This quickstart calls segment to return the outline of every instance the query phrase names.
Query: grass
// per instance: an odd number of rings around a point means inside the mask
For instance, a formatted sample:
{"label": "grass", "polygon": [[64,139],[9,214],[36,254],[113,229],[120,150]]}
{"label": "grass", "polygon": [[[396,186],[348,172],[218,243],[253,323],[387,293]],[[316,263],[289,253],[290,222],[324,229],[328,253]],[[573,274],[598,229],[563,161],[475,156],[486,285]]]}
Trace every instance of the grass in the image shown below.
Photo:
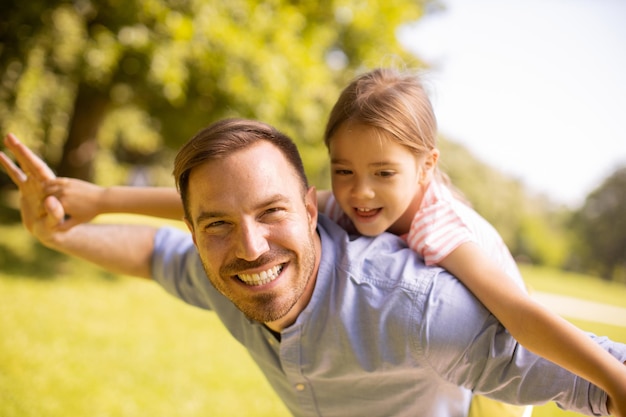
{"label": "grass", "polygon": [[[626,308],[626,286],[620,283],[607,281],[585,275],[554,270],[549,268],[535,267],[523,264],[520,268],[527,284],[533,290],[564,295]],[[584,330],[608,337],[614,340],[626,343],[626,328],[588,321],[569,319],[572,323]],[[563,411],[553,404],[534,407],[533,417],[572,417],[581,415],[576,413]]]}
{"label": "grass", "polygon": [[[285,416],[289,415],[244,349],[232,339],[212,314],[186,305],[168,295],[154,283],[106,273],[83,262],[68,259],[33,243],[19,225],[0,225],[0,380],[0,415],[7,417],[105,416],[109,417],[142,416],[160,417],[183,416]],[[553,271],[524,267],[524,274],[533,288],[541,291],[556,290],[562,294],[574,295],[626,306],[626,288],[618,288],[588,277],[573,277]],[[626,328],[579,322],[580,327],[626,342]],[[574,416],[549,405],[535,408],[535,417]]]}
{"label": "grass", "polygon": [[109,274],[83,262],[66,258],[33,243],[21,226],[1,226],[0,231],[0,384],[0,417],[125,416],[169,417],[174,416],[285,416],[289,414],[247,353],[227,332],[212,314],[187,305],[166,294],[158,285],[149,281]]}
{"label": "grass", "polygon": [[520,269],[526,282],[532,290],[560,294],[622,307],[626,308],[626,287],[623,283],[612,281],[608,281],[586,275],[561,271],[555,271],[554,269],[543,267],[536,267],[529,265],[520,265]]}
{"label": "grass", "polygon": [[67,272],[63,277],[46,280],[23,277],[1,277],[0,286],[3,301],[0,307],[0,326],[3,336],[0,342],[0,355],[2,362],[0,381],[0,415],[5,417],[50,416],[201,416],[211,415],[222,416],[245,415],[273,416],[288,415],[243,348],[234,342],[213,315],[186,305],[167,295],[155,283],[123,277],[113,277],[83,268]]}

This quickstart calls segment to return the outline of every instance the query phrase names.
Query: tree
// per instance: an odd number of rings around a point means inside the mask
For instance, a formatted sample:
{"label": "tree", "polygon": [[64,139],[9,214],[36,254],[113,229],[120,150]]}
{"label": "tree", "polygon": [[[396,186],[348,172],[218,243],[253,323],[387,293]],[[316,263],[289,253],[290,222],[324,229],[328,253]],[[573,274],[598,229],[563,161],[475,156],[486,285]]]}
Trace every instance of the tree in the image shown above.
{"label": "tree", "polygon": [[394,33],[398,26],[421,17],[424,2],[408,0],[337,0],[292,2],[288,0],[258,2],[254,0],[122,0],[29,1],[5,0],[0,8],[0,125],[4,131],[14,131],[55,165],[59,174],[104,182],[120,182],[112,173],[116,162],[143,163],[167,147],[176,148],[198,130],[216,119],[235,115],[263,120],[278,126],[296,139],[304,155],[306,168],[314,181],[324,179],[326,152],[321,142],[323,123],[341,87],[360,69],[385,64],[385,57],[396,56],[410,66],[419,66],[418,61],[401,48]]}
{"label": "tree", "polygon": [[577,260],[581,267],[597,271],[604,279],[613,279],[620,271],[623,275],[626,268],[626,166],[618,169],[600,185],[597,189],[590,193],[581,209],[576,212],[573,218],[572,226],[578,237]]}
{"label": "tree", "polygon": [[516,252],[517,237],[519,232],[524,214],[528,211],[528,197],[521,183],[509,177],[480,161],[464,147],[450,140],[442,138],[438,145],[441,151],[441,158],[440,167],[450,178],[453,185],[459,189],[477,212],[494,225],[512,251]]}

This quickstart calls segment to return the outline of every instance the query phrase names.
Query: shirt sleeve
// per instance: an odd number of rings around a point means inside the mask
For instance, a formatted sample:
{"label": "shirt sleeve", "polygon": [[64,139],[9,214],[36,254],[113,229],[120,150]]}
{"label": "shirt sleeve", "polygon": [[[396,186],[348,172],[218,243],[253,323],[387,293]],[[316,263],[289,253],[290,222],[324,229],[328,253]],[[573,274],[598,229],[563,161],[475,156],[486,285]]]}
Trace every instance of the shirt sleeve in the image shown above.
{"label": "shirt sleeve", "polygon": [[[421,327],[420,343],[427,361],[438,375],[450,382],[491,398],[512,404],[533,405],[554,402],[561,408],[589,415],[608,415],[606,407],[607,395],[599,388],[527,350],[515,341],[497,319],[487,311],[460,282],[443,270],[433,281],[423,312],[425,325]],[[601,346],[622,362],[626,361],[626,345],[590,335]]]}
{"label": "shirt sleeve", "polygon": [[439,201],[434,204],[425,207],[418,211],[413,220],[407,238],[408,245],[422,257],[426,265],[436,265],[462,244],[468,242],[477,240],[471,230],[460,217],[448,201]]}
{"label": "shirt sleeve", "polygon": [[181,230],[171,227],[163,227],[158,230],[154,242],[154,250],[152,256],[152,278],[164,288],[167,292],[191,305],[206,309],[211,309],[208,293],[212,290],[211,285],[205,274],[197,252],[190,234]]}

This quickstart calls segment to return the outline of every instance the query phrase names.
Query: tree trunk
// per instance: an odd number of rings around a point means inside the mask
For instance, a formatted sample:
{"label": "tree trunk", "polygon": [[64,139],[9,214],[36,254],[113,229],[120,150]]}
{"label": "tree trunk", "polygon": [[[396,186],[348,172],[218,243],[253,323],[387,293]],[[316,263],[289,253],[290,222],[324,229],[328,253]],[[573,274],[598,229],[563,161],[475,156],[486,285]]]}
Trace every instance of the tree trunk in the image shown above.
{"label": "tree trunk", "polygon": [[98,148],[97,133],[106,113],[109,102],[108,95],[84,84],[80,84],[74,104],[74,110],[66,142],[64,146],[62,157],[57,170],[57,175],[67,177],[77,178],[93,182],[93,161]]}

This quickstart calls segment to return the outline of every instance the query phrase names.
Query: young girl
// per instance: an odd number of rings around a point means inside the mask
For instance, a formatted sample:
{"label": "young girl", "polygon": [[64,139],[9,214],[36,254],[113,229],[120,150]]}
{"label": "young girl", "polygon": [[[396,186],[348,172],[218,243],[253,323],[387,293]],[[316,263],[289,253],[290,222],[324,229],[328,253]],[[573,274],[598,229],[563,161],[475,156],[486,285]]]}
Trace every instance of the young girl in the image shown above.
{"label": "young girl", "polygon": [[496,230],[478,214],[458,198],[446,179],[437,169],[438,151],[436,147],[436,120],[428,97],[417,76],[380,68],[358,77],[342,92],[330,115],[325,134],[325,140],[331,159],[332,194],[319,195],[321,209],[345,228],[369,236],[388,231],[403,237],[411,248],[421,255],[427,265],[439,265],[458,277],[522,345],[538,354],[595,383],[620,400],[619,413],[626,413],[626,367],[594,343],[581,331],[565,320],[545,309],[526,294],[516,263]]}
{"label": "young girl", "polygon": [[[320,210],[328,214],[349,231],[370,236],[387,231],[403,237],[428,265],[439,265],[458,277],[499,320],[514,337],[525,347],[600,386],[615,399],[617,415],[626,416],[626,367],[590,340],[582,331],[540,305],[527,295],[515,262],[495,229],[460,199],[437,168],[439,153],[436,147],[437,127],[431,104],[418,77],[386,69],[377,69],[358,77],[342,92],[329,117],[325,137],[331,160],[333,194],[325,192],[318,193]],[[180,200],[174,189],[147,189],[124,187],[103,188],[75,180],[60,178],[50,183],[47,191],[60,199],[70,217],[66,223],[67,228],[105,212],[127,212],[179,219],[183,216]]]}

